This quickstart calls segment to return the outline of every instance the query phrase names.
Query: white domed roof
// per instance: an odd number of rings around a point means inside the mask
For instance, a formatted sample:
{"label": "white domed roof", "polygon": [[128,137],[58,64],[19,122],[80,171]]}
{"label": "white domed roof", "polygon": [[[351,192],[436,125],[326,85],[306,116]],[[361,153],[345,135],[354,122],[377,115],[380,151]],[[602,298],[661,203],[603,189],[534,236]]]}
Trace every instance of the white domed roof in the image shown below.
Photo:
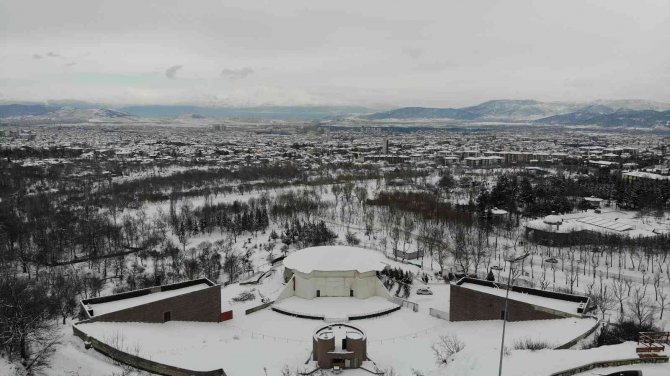
{"label": "white domed roof", "polygon": [[547,224],[560,224],[564,221],[563,220],[560,216],[555,215],[551,214],[553,215],[548,215],[544,218],[543,222]]}
{"label": "white domed roof", "polygon": [[381,271],[387,265],[383,262],[384,258],[383,253],[363,248],[346,246],[320,246],[302,249],[291,254],[284,259],[283,263],[286,268],[308,274],[314,271],[346,271],[355,270],[361,273],[373,271]]}

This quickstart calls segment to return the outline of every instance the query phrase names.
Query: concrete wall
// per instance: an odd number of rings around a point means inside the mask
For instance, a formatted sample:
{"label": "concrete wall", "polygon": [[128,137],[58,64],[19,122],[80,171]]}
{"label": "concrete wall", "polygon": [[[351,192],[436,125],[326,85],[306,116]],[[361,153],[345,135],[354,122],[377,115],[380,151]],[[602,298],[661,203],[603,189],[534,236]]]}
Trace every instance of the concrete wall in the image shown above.
{"label": "concrete wall", "polygon": [[276,301],[279,301],[290,297],[295,295],[295,292],[293,288],[293,280],[294,276],[291,274],[290,280],[289,278],[284,288],[281,293],[277,296]]}
{"label": "concrete wall", "polygon": [[444,311],[433,308],[430,308],[429,310],[429,314],[434,317],[444,320],[449,321],[449,313]]}
{"label": "concrete wall", "polygon": [[648,363],[652,364],[657,363],[668,363],[668,356],[655,356],[657,357],[641,358],[634,358],[614,360],[595,362],[565,370],[553,373],[549,376],[569,376],[595,369],[595,368],[612,367],[616,367],[635,364]]}
{"label": "concrete wall", "polygon": [[[450,306],[449,317],[450,321],[498,320],[502,318],[500,313],[504,310],[505,304],[505,298],[473,290],[456,285],[450,285]],[[574,315],[565,314],[529,304],[512,300],[508,300],[508,321],[519,321],[536,320],[553,319],[565,317],[571,317]]]}
{"label": "concrete wall", "polygon": [[269,301],[271,302],[264,303],[258,306],[253,307],[245,310],[245,315],[249,315],[250,314],[261,310],[266,308],[270,306],[275,302],[273,301]]}
{"label": "concrete wall", "polygon": [[119,322],[143,322],[162,323],[164,318],[164,312],[171,312],[171,321],[186,321],[219,322],[221,311],[221,293],[220,286],[216,285],[200,290],[180,295],[113,312],[108,313],[93,317],[90,321]]}
{"label": "concrete wall", "polygon": [[297,272],[284,275],[292,275],[288,281],[284,289],[277,298],[277,301],[293,296],[297,296],[306,299],[314,299],[317,295],[317,289],[320,293],[320,297],[349,297],[352,289],[354,293],[353,297],[360,299],[365,299],[374,296],[380,296],[386,298],[390,297],[388,292],[381,283],[377,277],[375,272],[359,273],[355,271],[337,272],[327,272],[315,271],[309,274]]}
{"label": "concrete wall", "polygon": [[206,371],[195,371],[163,364],[134,355],[113,347],[102,342],[93,337],[88,336],[75,325],[73,325],[73,334],[85,341],[88,341],[95,350],[117,361],[142,370],[148,371],[155,374],[171,376],[226,376],[225,372],[221,369]]}

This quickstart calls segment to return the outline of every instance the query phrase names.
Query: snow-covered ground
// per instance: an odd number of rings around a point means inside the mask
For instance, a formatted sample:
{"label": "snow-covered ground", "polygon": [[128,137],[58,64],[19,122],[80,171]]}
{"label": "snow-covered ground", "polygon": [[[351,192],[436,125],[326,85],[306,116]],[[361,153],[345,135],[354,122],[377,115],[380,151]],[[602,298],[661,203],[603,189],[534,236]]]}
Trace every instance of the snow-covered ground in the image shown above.
{"label": "snow-covered ground", "polygon": [[355,316],[367,315],[387,311],[396,307],[397,305],[379,296],[375,296],[365,299],[361,299],[345,297],[324,297],[313,299],[305,299],[293,296],[282,300],[272,306],[289,313],[328,318],[345,318]]}
{"label": "snow-covered ground", "polygon": [[[266,309],[248,315],[244,315],[244,309],[261,304],[259,299],[238,304],[231,299],[244,291],[250,291],[259,297],[264,296],[273,298],[283,286],[281,273],[273,272],[257,286],[242,286],[235,284],[222,288],[222,306],[234,309],[234,319],[222,323],[170,322],[163,324],[137,323],[109,323],[99,322],[81,325],[80,329],[101,341],[115,344],[128,351],[136,351],[147,359],[196,370],[206,370],[222,368],[231,376],[263,374],[267,370],[268,375],[277,375],[286,364],[292,369],[310,369],[306,363],[311,351],[311,337],[315,330],[324,325],[324,321],[295,318]],[[382,369],[392,368],[401,375],[410,375],[413,369],[419,370],[426,375],[444,375],[448,374],[471,375],[489,374],[496,368],[502,322],[498,320],[465,322],[449,322],[428,315],[428,308],[448,309],[448,285],[431,284],[434,295],[411,295],[422,306],[418,313],[406,308],[387,315],[371,319],[358,320],[353,323],[364,330],[368,337],[368,356]],[[516,341],[528,339],[541,340],[553,347],[568,342],[593,326],[595,322],[591,319],[563,319],[507,323],[506,347],[511,348]],[[537,352],[511,350],[508,362],[522,365],[509,367],[504,374],[508,375],[531,374],[544,374],[544,370],[556,371],[568,367],[564,359],[557,356],[564,351],[545,350]],[[465,349],[454,357],[452,362],[445,367],[437,365],[431,346],[443,335],[454,335],[465,344]],[[555,362],[530,365],[525,358],[534,358],[538,353],[557,358]],[[568,356],[582,352],[572,351],[563,357],[575,360],[570,365],[578,366],[583,358]],[[634,356],[634,350],[630,346],[620,351],[625,357]],[[350,298],[343,308],[360,303],[360,299]],[[329,303],[326,298],[316,298],[315,303]],[[310,304],[303,304],[305,309],[310,309]],[[532,373],[515,373],[521,370]]]}
{"label": "snow-covered ground", "polygon": [[629,370],[638,370],[642,371],[644,376],[666,376],[670,375],[670,364],[665,363],[663,364],[638,364],[619,367],[597,368],[590,371],[584,372],[575,375],[578,376],[593,376],[618,372]]}
{"label": "snow-covered ground", "polygon": [[[164,324],[132,323],[93,323],[80,326],[87,333],[105,342],[121,341],[130,349],[138,349],[141,355],[153,360],[196,370],[223,368],[229,376],[260,374],[265,367],[270,375],[276,375],[285,364],[292,368],[302,366],[311,353],[311,334],[325,322],[290,317],[268,310],[264,310],[222,323],[169,322]],[[406,309],[388,315],[368,320],[358,320],[354,323],[368,334],[368,355],[382,368],[392,367],[402,374],[409,374],[413,367],[436,375],[448,373],[455,366],[461,375],[480,375],[487,366],[494,367],[498,363],[483,354],[496,354],[499,350],[499,339],[502,321],[466,322],[452,323]],[[594,322],[588,319],[562,319],[531,322],[508,323],[507,340],[508,347],[518,340],[529,338],[543,340],[555,345],[567,342],[592,326]],[[445,368],[438,367],[430,346],[438,340],[439,335],[455,335],[465,343],[464,357],[473,361],[461,360],[461,354],[457,354],[453,364]],[[521,358],[535,354],[528,351],[511,351],[526,368],[533,367]],[[563,362],[555,362],[553,370],[559,370],[564,366]],[[626,356],[634,355],[634,350],[631,346]],[[509,375],[515,375],[520,373],[505,372]]]}

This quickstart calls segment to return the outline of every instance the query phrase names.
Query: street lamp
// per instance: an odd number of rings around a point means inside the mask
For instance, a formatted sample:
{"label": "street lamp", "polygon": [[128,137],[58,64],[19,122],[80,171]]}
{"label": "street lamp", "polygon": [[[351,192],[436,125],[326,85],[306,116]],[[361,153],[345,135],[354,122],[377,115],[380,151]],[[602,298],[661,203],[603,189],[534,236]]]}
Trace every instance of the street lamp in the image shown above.
{"label": "street lamp", "polygon": [[509,258],[504,260],[510,263],[507,285],[506,292],[505,301],[505,305],[503,317],[503,327],[501,344],[499,366],[499,371],[498,376],[501,376],[502,372],[502,368],[504,348],[505,333],[507,317],[508,317],[508,299],[511,281],[511,276],[512,268],[513,264],[521,261],[528,257],[530,253],[526,253],[522,255],[515,258]]}

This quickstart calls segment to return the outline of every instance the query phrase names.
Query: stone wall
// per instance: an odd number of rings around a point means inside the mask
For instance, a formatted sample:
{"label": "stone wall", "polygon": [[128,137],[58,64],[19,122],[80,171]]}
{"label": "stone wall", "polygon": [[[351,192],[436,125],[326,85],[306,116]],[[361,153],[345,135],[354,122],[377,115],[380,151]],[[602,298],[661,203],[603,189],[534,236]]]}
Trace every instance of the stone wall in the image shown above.
{"label": "stone wall", "polygon": [[[458,285],[450,285],[450,310],[449,315],[450,321],[501,320],[505,305],[505,298],[462,287]],[[564,314],[541,307],[538,307],[531,304],[510,300],[508,302],[508,321],[520,321],[553,319],[573,316],[568,314]]]}

